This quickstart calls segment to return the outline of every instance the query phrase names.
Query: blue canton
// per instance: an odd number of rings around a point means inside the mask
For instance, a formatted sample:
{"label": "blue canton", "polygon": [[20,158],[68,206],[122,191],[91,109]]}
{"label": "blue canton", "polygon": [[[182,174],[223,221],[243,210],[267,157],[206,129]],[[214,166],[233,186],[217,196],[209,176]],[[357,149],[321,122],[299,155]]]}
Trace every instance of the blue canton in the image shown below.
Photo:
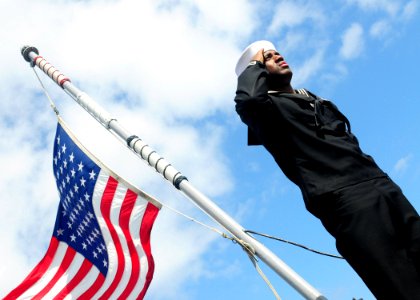
{"label": "blue canton", "polygon": [[94,189],[100,169],[72,140],[59,123],[57,129],[54,146],[53,168],[57,186],[60,196],[60,202],[55,226],[53,235],[59,240],[66,243],[73,248],[96,266],[105,277],[108,269],[108,256],[105,243],[96,217],[93,208],[92,201],[92,197]]}

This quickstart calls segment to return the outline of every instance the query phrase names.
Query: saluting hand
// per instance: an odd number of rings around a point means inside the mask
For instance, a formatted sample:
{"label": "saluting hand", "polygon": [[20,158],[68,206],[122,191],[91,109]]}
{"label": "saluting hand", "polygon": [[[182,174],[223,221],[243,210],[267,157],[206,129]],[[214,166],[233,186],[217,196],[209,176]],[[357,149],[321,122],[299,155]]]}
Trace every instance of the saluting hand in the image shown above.
{"label": "saluting hand", "polygon": [[252,60],[259,61],[262,63],[264,63],[264,50],[263,48],[261,49],[253,56]]}

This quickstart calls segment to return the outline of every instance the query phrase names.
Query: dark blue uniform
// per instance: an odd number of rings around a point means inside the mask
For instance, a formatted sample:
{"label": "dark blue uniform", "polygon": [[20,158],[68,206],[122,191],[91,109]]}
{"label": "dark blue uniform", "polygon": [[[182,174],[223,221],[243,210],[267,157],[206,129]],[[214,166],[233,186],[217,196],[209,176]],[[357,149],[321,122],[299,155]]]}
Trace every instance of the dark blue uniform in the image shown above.
{"label": "dark blue uniform", "polygon": [[326,228],[336,239],[338,250],[358,273],[378,299],[420,299],[420,219],[418,214],[399,189],[377,165],[369,155],[363,153],[356,138],[351,131],[350,123],[332,102],[320,98],[308,91],[298,94],[282,93],[268,90],[267,77],[270,76],[261,62],[248,67],[238,78],[238,86],[235,99],[237,111],[243,122],[248,126],[250,137],[254,143],[263,145],[271,154],[286,176],[300,188],[307,208],[313,214],[320,219]]}

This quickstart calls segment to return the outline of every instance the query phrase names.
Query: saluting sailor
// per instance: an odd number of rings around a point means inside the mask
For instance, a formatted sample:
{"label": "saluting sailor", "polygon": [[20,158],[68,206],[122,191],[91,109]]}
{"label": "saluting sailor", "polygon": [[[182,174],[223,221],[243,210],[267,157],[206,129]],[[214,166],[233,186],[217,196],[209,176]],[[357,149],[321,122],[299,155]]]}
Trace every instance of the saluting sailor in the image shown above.
{"label": "saluting sailor", "polygon": [[379,299],[420,300],[420,217],[395,183],[380,169],[372,158],[361,150],[357,139],[351,130],[349,121],[332,102],[322,99],[306,89],[295,90],[291,85],[292,71],[284,58],[269,41],[258,41],[248,46],[241,55],[236,67],[238,82],[235,100],[237,112],[242,120],[248,127],[248,145],[263,145],[271,154],[285,175],[300,188],[307,210],[319,219],[330,234],[335,237],[337,249],[363,280],[374,295]]}

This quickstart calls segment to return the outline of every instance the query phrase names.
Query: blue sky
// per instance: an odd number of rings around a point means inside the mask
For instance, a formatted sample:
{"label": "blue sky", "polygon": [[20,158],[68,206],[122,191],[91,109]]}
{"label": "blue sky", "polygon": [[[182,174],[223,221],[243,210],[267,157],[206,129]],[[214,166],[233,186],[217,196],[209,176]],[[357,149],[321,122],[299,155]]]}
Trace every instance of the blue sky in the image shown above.
{"label": "blue sky", "polygon": [[[420,211],[420,138],[420,97],[417,89],[420,76],[419,60],[420,46],[420,3],[416,0],[266,1],[231,0],[139,1],[129,0],[55,1],[3,0],[0,5],[1,70],[0,75],[0,162],[3,169],[0,176],[1,201],[0,232],[3,241],[0,254],[4,259],[0,269],[0,296],[5,294],[22,280],[42,257],[51,237],[58,199],[52,174],[52,143],[56,121],[32,71],[20,55],[20,47],[29,44],[36,46],[42,55],[115,116],[127,128],[141,137],[189,178],[190,182],[241,223],[243,227],[292,240],[323,251],[336,253],[334,242],[317,219],[305,210],[299,190],[285,178],[263,147],[246,147],[246,129],[235,113],[233,99],[236,87],[235,63],[243,48],[254,40],[269,39],[276,45],[294,71],[293,87],[304,87],[323,97],[334,101],[348,117],[364,151],[374,157],[377,162],[401,187],[413,205]],[[156,300],[225,299],[275,299],[239,246],[163,207],[153,231],[152,243],[156,264],[155,276],[146,299]],[[123,177],[163,202],[208,224],[216,226],[188,200],[132,154],[94,121],[48,78],[41,76],[64,118],[87,148]],[[292,268],[329,299],[375,299],[345,261],[317,255],[295,247],[261,238],[260,240]],[[300,295],[273,272],[262,264],[263,269],[283,299],[301,299]]]}

